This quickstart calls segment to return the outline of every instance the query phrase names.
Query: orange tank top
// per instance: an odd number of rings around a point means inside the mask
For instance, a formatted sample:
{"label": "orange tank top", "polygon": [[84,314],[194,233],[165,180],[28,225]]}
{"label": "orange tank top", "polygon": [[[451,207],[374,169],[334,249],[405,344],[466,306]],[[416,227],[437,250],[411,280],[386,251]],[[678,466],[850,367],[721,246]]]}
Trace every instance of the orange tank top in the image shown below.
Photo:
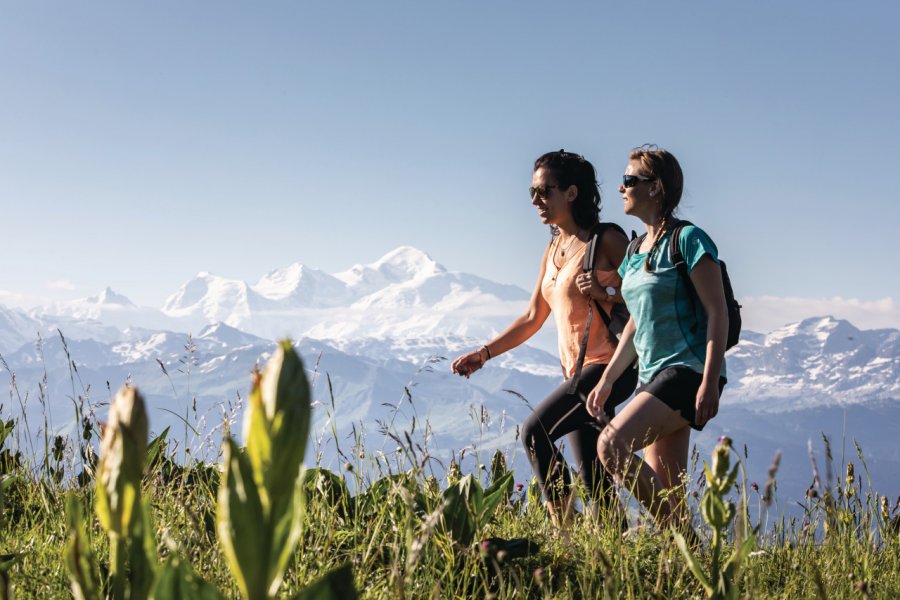
{"label": "orange tank top", "polygon": [[[547,255],[545,273],[541,286],[542,295],[550,306],[558,331],[558,344],[561,364],[567,379],[574,374],[591,300],[579,290],[576,284],[576,276],[581,273],[586,245],[565,258],[558,270],[553,261],[558,241],[556,239]],[[584,364],[609,364],[616,347],[609,340],[606,325],[594,306]],[[601,286],[612,286],[617,288],[621,287],[621,280],[616,270],[606,271],[594,270],[594,276]],[[608,315],[612,309],[612,302],[600,302]]]}

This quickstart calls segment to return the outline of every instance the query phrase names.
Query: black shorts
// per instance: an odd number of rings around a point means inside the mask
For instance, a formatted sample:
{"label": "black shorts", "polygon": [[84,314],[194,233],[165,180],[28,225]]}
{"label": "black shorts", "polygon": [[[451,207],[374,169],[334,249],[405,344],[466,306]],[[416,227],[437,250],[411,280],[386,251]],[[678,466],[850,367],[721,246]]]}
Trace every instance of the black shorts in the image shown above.
{"label": "black shorts", "polygon": [[[698,389],[702,382],[703,375],[686,366],[676,366],[666,368],[656,373],[650,381],[640,385],[634,393],[646,392],[659,399],[669,407],[679,412],[689,423],[693,429],[700,431],[704,427],[696,425],[696,397]],[[719,377],[719,394],[721,394],[726,382],[725,377]]]}

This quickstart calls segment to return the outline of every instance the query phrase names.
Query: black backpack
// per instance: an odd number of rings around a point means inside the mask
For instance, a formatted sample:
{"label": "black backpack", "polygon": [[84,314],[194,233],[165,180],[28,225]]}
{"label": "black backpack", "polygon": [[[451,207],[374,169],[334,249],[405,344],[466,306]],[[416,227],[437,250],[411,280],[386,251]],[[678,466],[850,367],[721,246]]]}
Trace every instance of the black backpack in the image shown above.
{"label": "black backpack", "polygon": [[[740,310],[742,306],[736,301],[725,262],[719,258],[719,264],[721,269],[726,308],[729,323],[726,344],[726,351],[738,343],[741,329],[742,321]],[[679,220],[674,225],[669,246],[669,259],[676,267],[690,291],[690,297],[695,309],[699,300],[689,274],[688,268],[680,248],[680,233],[685,226],[694,225],[690,222],[685,220]],[[626,256],[631,257],[647,235],[645,233],[631,242]]]}
{"label": "black backpack", "polygon": [[[617,345],[625,326],[630,318],[630,314],[625,304],[614,303],[611,312],[607,313],[597,301],[592,299],[581,343],[575,371],[570,386],[569,393],[574,393],[580,378],[586,353],[590,327],[594,307],[603,320],[608,332],[608,336],[613,345]],[[592,272],[594,267],[602,236],[608,228],[612,228],[620,232],[627,238],[625,231],[618,224],[599,222],[591,229],[589,239],[586,246],[583,264],[583,272]]]}

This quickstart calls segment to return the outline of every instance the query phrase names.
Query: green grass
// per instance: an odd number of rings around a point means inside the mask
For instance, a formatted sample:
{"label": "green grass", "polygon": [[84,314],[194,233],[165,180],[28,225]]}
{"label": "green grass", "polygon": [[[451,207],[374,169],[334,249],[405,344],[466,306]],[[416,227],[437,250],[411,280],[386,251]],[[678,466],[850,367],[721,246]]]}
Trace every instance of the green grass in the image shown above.
{"label": "green grass", "polygon": [[[512,560],[490,548],[458,546],[429,516],[440,508],[441,496],[415,469],[387,484],[378,498],[329,494],[313,485],[308,497],[301,541],[285,577],[282,592],[287,597],[322,574],[347,562],[352,565],[356,587],[365,598],[553,597],[560,598],[646,598],[703,597],[703,592],[669,535],[651,527],[623,539],[620,526],[582,514],[565,535],[552,529],[541,506],[524,500],[521,492],[514,492],[477,537],[529,538],[541,545],[538,553]],[[827,501],[810,499],[808,521],[778,524],[762,536],[758,548],[750,557],[737,585],[742,594],[753,598],[807,598],[900,597],[900,545],[896,507],[886,523],[872,493],[858,480]],[[93,514],[93,488],[49,481],[23,466],[6,473],[14,477],[5,492],[0,547],[5,558],[13,560],[6,572],[16,598],[70,598],[68,577],[61,559],[65,537],[64,493],[72,488]],[[169,459],[163,459],[145,477],[143,491],[151,505],[161,556],[175,550],[189,561],[197,573],[231,598],[239,595],[218,544],[215,525],[217,471],[204,465],[182,470]],[[108,543],[95,518],[91,518],[91,544],[102,570],[108,563]],[[415,561],[409,557],[414,543],[421,548]],[[701,562],[709,559],[708,549],[700,549]]]}
{"label": "green grass", "polygon": [[[364,598],[698,598],[709,597],[668,529],[658,529],[640,514],[629,515],[634,528],[625,535],[618,514],[579,513],[573,525],[562,533],[552,527],[533,485],[515,490],[499,459],[467,480],[464,473],[453,473],[451,481],[438,482],[425,471],[427,451],[405,432],[392,432],[399,449],[390,459],[370,454],[356,442],[347,465],[337,474],[313,467],[302,477],[306,505],[300,525],[300,541],[288,564],[278,597],[290,598],[319,577],[349,563],[357,592]],[[802,518],[790,520],[772,515],[779,509],[768,496],[774,487],[777,464],[764,490],[748,487],[743,477],[721,484],[720,498],[733,516],[719,522],[723,532],[720,556],[728,557],[736,539],[757,532],[756,542],[733,581],[734,597],[765,598],[900,598],[900,505],[872,490],[864,462],[857,469],[843,464],[841,480],[819,485],[801,502],[806,508]],[[15,598],[71,598],[69,576],[63,558],[67,540],[66,497],[73,494],[84,507],[90,547],[103,586],[109,586],[110,542],[95,513],[97,496],[91,466],[96,464],[98,423],[85,423],[79,440],[43,441],[46,459],[35,465],[9,448],[24,426],[11,419],[0,424],[0,600],[10,591]],[[221,546],[216,518],[222,474],[220,464],[194,461],[187,468],[181,464],[184,444],[167,438],[168,430],[149,447],[140,493],[149,506],[159,564],[177,555],[226,598],[241,596]],[[704,492],[719,489],[701,480],[687,490],[696,529],[705,543],[694,549],[701,572],[713,569],[713,530],[698,515]],[[483,543],[487,538],[528,539],[538,548],[517,558],[514,549]],[[731,449],[724,451],[732,461],[741,457]],[[694,472],[685,481],[699,481]]]}

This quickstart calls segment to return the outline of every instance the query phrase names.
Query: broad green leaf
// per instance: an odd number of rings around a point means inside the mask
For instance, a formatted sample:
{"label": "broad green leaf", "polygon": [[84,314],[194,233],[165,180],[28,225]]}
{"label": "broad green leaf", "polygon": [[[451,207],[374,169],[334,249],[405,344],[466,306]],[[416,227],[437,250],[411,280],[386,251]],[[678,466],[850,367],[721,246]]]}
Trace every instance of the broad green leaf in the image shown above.
{"label": "broad green leaf", "polygon": [[307,442],[311,405],[309,385],[302,362],[290,342],[284,339],[275,354],[266,366],[260,386],[263,406],[269,420],[272,448],[271,467],[266,473],[266,488],[269,493],[273,512],[280,517],[280,513],[290,509],[297,479],[300,475]]}
{"label": "broad green leaf", "polygon": [[165,441],[171,427],[166,427],[163,432],[153,439],[148,445],[146,463],[149,470],[152,470],[156,465],[161,456],[161,454],[165,448]]}
{"label": "broad green leaf", "polygon": [[335,507],[341,506],[345,499],[349,497],[349,491],[344,481],[336,474],[326,468],[315,467],[304,471],[302,479],[304,491],[308,499],[321,498],[327,506]]}
{"label": "broad green leaf", "polygon": [[462,546],[469,546],[473,542],[475,534],[475,526],[470,508],[460,486],[460,484],[448,487],[443,494],[446,504],[443,512],[442,519],[444,529],[449,536]]}
{"label": "broad green leaf", "polygon": [[72,593],[76,600],[97,600],[101,598],[98,570],[91,549],[90,540],[87,533],[83,508],[81,503],[72,491],[66,493],[66,515],[67,529],[64,550],[64,560],[68,573]]}
{"label": "broad green leaf", "polygon": [[[261,375],[257,374],[251,390],[245,415],[244,434],[247,455],[252,466],[254,479],[258,486],[264,488],[265,482],[265,475],[269,470],[271,465],[272,443],[269,423],[266,417],[259,384]],[[262,494],[266,496],[264,489]],[[267,497],[263,501],[268,502]]]}
{"label": "broad green leaf", "polygon": [[188,563],[182,560],[178,556],[173,554],[159,570],[150,595],[151,600],[224,600],[224,596],[213,586],[195,574]]}
{"label": "broad green leaf", "polygon": [[283,512],[279,521],[273,523],[272,548],[270,556],[275,559],[271,562],[267,578],[269,595],[274,597],[280,587],[286,567],[293,555],[302,532],[301,522],[305,511],[305,500],[302,477],[297,480],[293,501],[292,510]]}
{"label": "broad green leaf", "polygon": [[225,441],[223,457],[224,471],[219,487],[216,519],[220,542],[232,573],[244,597],[248,600],[265,599],[269,565],[270,537],[263,508],[248,458],[242,454],[232,439]]}
{"label": "broad green leaf", "polygon": [[499,504],[509,499],[514,485],[513,476],[513,472],[506,472],[501,478],[493,483],[484,493],[478,516],[479,526],[485,526]]}
{"label": "broad green leaf", "polygon": [[131,547],[131,568],[132,600],[142,600],[149,597],[158,566],[158,559],[154,526],[152,522],[152,507],[149,501],[144,499],[142,503],[140,521],[134,529],[134,534],[130,541]]}
{"label": "broad green leaf", "polygon": [[354,583],[353,574],[349,564],[346,564],[327,573],[299,592],[292,598],[295,600],[355,600],[358,596]]}

